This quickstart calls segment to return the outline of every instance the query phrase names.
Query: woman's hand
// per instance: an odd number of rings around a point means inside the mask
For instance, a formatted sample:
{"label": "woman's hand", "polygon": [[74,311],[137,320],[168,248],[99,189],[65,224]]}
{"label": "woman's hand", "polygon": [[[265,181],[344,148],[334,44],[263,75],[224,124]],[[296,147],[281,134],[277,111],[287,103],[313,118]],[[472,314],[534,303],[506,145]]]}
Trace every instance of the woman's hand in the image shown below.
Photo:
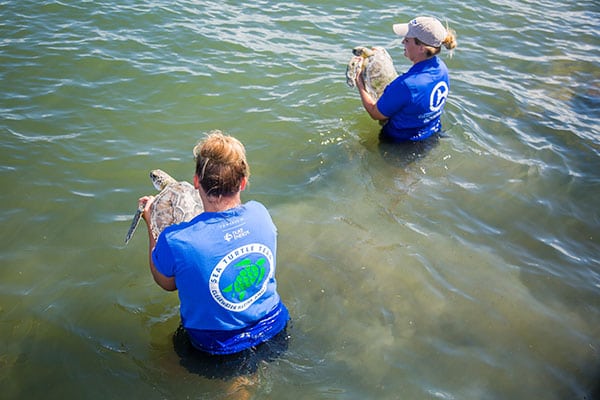
{"label": "woman's hand", "polygon": [[355,81],[356,85],[359,90],[364,90],[365,88],[364,80],[362,74],[362,68],[360,69],[358,69],[355,79]]}
{"label": "woman's hand", "polygon": [[151,211],[151,206],[155,199],[155,197],[153,196],[144,196],[138,199],[138,209],[143,209],[143,211],[142,216],[148,225],[149,224]]}

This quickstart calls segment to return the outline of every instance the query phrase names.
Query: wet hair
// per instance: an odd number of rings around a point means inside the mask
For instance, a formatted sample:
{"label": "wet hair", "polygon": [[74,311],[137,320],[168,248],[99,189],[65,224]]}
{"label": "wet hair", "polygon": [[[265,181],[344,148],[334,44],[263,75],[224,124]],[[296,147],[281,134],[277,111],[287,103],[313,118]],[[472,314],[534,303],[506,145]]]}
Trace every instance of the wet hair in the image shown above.
{"label": "wet hair", "polygon": [[[455,31],[447,27],[446,29],[447,35],[442,44],[445,48],[449,50],[453,50],[457,46],[456,35]],[[437,47],[430,46],[421,41],[415,37],[414,40],[416,45],[421,45],[425,46],[426,50],[427,57],[431,57],[440,53],[441,51],[441,46]]]}
{"label": "wet hair", "polygon": [[240,141],[217,130],[213,130],[207,134],[205,138],[194,147],[193,152],[196,163],[196,174],[204,192],[211,197],[215,197],[230,196],[238,192],[243,179],[250,176],[249,166],[246,159],[245,149],[243,145]]}

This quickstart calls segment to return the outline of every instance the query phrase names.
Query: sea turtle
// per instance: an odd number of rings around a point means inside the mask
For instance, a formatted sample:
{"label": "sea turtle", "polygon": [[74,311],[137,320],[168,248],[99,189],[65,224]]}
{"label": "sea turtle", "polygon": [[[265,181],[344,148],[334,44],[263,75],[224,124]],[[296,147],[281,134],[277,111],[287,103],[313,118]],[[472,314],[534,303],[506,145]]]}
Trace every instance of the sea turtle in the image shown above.
{"label": "sea turtle", "polygon": [[367,92],[376,100],[380,97],[386,86],[398,76],[391,57],[385,48],[377,46],[370,48],[360,46],[354,48],[352,51],[354,55],[349,62],[346,71],[346,78],[348,86],[355,87],[355,79],[359,70],[361,70]]}
{"label": "sea turtle", "polygon": [[[168,226],[190,220],[197,215],[203,212],[203,206],[198,191],[189,182],[183,181],[177,181],[167,173],[159,169],[155,169],[150,172],[150,178],[155,188],[161,192],[156,196],[151,207],[151,213],[150,222],[152,233],[156,239],[161,231]],[[134,216],[128,232],[125,239],[125,244],[129,241],[133,235],[141,217],[144,207],[139,207]]]}

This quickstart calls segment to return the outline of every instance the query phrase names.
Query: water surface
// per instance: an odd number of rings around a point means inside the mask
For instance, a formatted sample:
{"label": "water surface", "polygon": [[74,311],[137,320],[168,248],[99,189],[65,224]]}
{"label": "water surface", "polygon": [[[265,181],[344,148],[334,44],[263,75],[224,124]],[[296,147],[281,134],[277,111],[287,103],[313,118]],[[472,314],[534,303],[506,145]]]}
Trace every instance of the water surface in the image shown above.
{"label": "water surface", "polygon": [[[253,397],[309,399],[593,399],[600,376],[600,175],[600,42],[597,30],[600,13],[597,2],[470,1],[448,5],[430,1],[405,5],[392,2],[210,2],[161,0],[147,3],[95,1],[5,1],[0,4],[2,39],[0,43],[1,175],[0,384],[5,398],[183,398],[204,399],[227,398],[222,383],[193,374],[174,351],[172,337],[179,323],[177,295],[160,290],[148,272],[146,237],[138,233],[126,247],[123,242],[138,197],[154,191],[147,176],[149,169],[162,168],[180,179],[192,179],[192,147],[206,131],[220,129],[241,139],[247,146],[253,177],[244,198],[264,202],[279,229],[278,277],[280,292],[293,317],[287,354],[260,369]],[[390,25],[423,14],[435,15],[457,30],[459,48],[442,56],[451,71],[451,94],[443,119],[445,137],[423,146],[379,146],[376,125],[362,108],[356,91],[345,86],[345,66],[355,45],[387,46],[400,72],[410,68]]]}

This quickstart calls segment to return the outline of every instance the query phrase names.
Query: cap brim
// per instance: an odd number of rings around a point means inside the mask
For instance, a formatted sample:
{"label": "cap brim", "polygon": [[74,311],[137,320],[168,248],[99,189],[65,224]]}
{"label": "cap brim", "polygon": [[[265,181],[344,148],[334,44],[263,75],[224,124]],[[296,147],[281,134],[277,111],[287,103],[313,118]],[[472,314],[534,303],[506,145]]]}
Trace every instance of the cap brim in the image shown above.
{"label": "cap brim", "polygon": [[409,28],[408,23],[403,23],[401,24],[395,24],[393,25],[393,29],[394,33],[400,36],[406,36],[406,35],[408,32]]}

